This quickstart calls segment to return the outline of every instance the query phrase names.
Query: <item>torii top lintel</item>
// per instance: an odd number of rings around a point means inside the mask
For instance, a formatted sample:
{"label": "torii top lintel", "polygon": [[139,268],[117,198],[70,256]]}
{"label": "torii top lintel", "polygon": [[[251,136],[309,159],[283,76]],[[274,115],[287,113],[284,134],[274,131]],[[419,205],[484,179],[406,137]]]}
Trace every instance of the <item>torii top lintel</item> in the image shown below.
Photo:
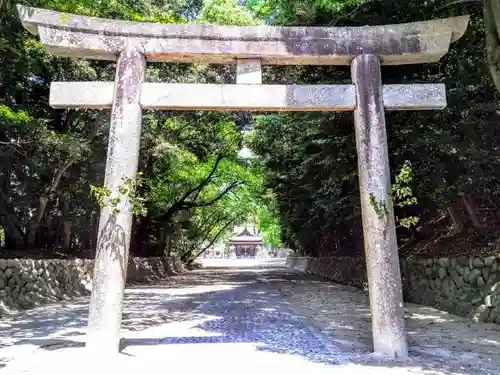
{"label": "torii top lintel", "polygon": [[348,65],[356,55],[368,53],[378,55],[383,65],[397,65],[436,62],[447,53],[450,44],[464,35],[470,16],[464,16],[420,22],[392,25],[353,27],[274,27],[266,26],[250,27],[186,24],[162,24],[113,20],[70,14],[18,5],[18,11],[24,27],[32,33],[39,36],[49,52],[56,55],[108,60],[114,60],[125,47],[137,48],[150,61],[178,61],[228,64],[240,59],[261,59],[264,64],[289,65]]}

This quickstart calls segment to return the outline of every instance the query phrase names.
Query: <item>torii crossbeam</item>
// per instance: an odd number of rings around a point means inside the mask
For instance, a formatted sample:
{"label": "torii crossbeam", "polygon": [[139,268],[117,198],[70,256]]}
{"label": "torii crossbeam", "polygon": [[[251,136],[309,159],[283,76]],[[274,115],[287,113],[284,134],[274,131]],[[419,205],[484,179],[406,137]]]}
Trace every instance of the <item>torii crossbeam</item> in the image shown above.
{"label": "torii crossbeam", "polygon": [[[51,84],[50,105],[59,108],[111,108],[112,112],[106,169],[105,184],[121,201],[118,215],[105,208],[101,212],[86,346],[95,353],[117,353],[119,345],[122,307],[132,219],[131,203],[118,191],[123,178],[134,178],[137,172],[142,109],[177,110],[189,109],[263,111],[354,111],[354,115],[364,236],[372,320],[374,351],[390,358],[407,357],[407,349],[400,270],[393,207],[390,195],[391,184],[384,110],[408,110],[441,109],[446,106],[445,86],[441,84],[382,85],[380,65],[435,63],[447,53],[450,45],[466,32],[469,16],[395,25],[354,27],[243,27],[144,23],[102,19],[18,6],[21,21],[26,29],[37,35],[50,53],[57,55],[117,61],[115,82],[55,82]],[[146,61],[161,61],[226,64],[237,64],[236,84],[219,85],[152,83],[145,82]],[[261,64],[292,65],[351,65],[352,85],[262,85]]]}

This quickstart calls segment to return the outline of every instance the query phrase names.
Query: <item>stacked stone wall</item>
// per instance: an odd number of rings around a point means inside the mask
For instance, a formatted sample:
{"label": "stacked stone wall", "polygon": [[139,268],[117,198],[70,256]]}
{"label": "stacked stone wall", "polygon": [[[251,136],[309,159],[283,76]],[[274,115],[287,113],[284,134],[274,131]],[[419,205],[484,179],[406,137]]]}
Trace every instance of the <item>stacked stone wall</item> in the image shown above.
{"label": "stacked stone wall", "polygon": [[[0,259],[0,316],[22,310],[28,309],[50,303],[86,295],[90,293],[92,286],[93,260],[89,259],[76,259],[72,260],[52,259]],[[178,261],[172,260],[166,262],[160,258],[131,258],[127,271],[127,284],[143,283],[162,279],[173,273],[183,271],[183,266]]]}
{"label": "stacked stone wall", "polygon": [[[400,259],[404,295],[405,301],[431,306],[462,316],[467,316],[475,321],[492,322],[500,324],[500,257],[491,256],[483,258],[473,257],[444,258],[434,259]],[[336,258],[308,258],[291,256],[286,260],[289,267],[317,275],[339,283],[351,285],[361,289],[367,290],[367,281],[365,260],[361,258],[340,257]]]}

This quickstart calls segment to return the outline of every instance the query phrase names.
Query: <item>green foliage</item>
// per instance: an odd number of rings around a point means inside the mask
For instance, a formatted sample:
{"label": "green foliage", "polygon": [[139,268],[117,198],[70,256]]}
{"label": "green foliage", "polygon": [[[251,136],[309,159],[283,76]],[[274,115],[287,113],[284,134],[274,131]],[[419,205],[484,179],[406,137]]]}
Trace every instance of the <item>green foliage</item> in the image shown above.
{"label": "green foliage", "polygon": [[[389,149],[394,183],[391,190],[398,226],[398,235],[402,244],[418,229],[427,227],[425,233],[432,232],[431,224],[436,217],[443,215],[449,206],[456,203],[462,194],[471,194],[483,208],[496,210],[500,189],[500,174],[496,173],[491,163],[496,164],[497,130],[497,94],[491,78],[485,52],[484,22],[481,8],[472,3],[454,7],[444,7],[447,1],[400,1],[395,3],[384,0],[361,1],[283,0],[269,0],[262,2],[252,2],[250,8],[273,10],[265,15],[270,23],[302,26],[309,25],[362,26],[419,21],[467,13],[471,14],[471,23],[465,36],[451,47],[449,52],[439,63],[417,66],[385,67],[382,73],[384,83],[431,82],[446,83],[448,106],[444,111],[420,112],[416,111],[387,113],[386,118],[389,136]],[[356,155],[352,117],[341,113],[302,114],[298,113],[280,113],[258,117],[249,144],[254,153],[261,156],[266,168],[266,184],[275,193],[285,242],[312,255],[328,254],[334,252],[362,254],[362,237]],[[285,73],[270,71],[268,80],[295,83],[342,83],[351,81],[347,70],[324,67],[304,67],[290,70]],[[371,196],[371,202],[381,216],[386,214],[386,204]]]}
{"label": "green foliage", "polygon": [[0,105],[0,119],[1,119],[8,124],[17,125],[26,124],[31,121],[30,117],[26,112],[22,110],[16,111],[10,108],[5,105]]}
{"label": "green foliage", "polygon": [[[237,156],[242,143],[241,120],[237,115],[211,112],[195,113],[145,112],[141,144],[140,175],[135,180],[124,180],[116,197],[103,185],[105,157],[110,111],[78,110],[55,110],[49,107],[49,84],[54,81],[108,81],[114,79],[114,65],[98,61],[55,57],[47,54],[38,38],[24,31],[13,3],[5,1],[2,5],[0,33],[0,60],[3,68],[0,72],[0,198],[0,226],[5,228],[7,247],[58,247],[60,220],[72,219],[72,244],[77,247],[91,248],[96,235],[99,209],[107,205],[117,214],[124,198],[130,200],[135,218],[137,231],[133,240],[139,250],[151,253],[165,248],[170,241],[174,246],[197,247],[200,242],[221,238],[232,228],[230,223],[251,220],[258,206],[256,202],[262,180],[254,176],[252,167]],[[95,1],[27,0],[24,5],[63,11],[62,22],[69,20],[71,13],[107,18],[164,23],[182,23],[189,22],[240,25],[257,25],[262,23],[235,1],[218,1],[178,0],[167,3],[155,1]],[[148,64],[148,81],[211,82],[227,82],[232,73],[230,69],[203,65]],[[189,222],[183,228],[179,212],[188,212]],[[215,165],[218,155],[224,155],[213,175],[205,182]],[[40,236],[48,231],[49,237]],[[53,226],[43,227],[50,222]]]}
{"label": "green foliage", "polygon": [[105,186],[90,185],[90,191],[96,200],[99,206],[102,208],[106,207],[112,210],[112,213],[116,215],[120,212],[119,207],[122,202],[122,199],[128,199],[131,205],[132,213],[135,215],[147,216],[147,209],[145,199],[138,194],[138,189],[143,185],[143,177],[140,172],[137,177],[133,179],[123,177],[122,179],[123,183],[119,186],[118,191],[119,195],[113,196],[111,190]]}
{"label": "green foliage", "polygon": [[[406,160],[401,168],[399,173],[396,176],[395,182],[392,186],[391,193],[392,198],[396,207],[401,207],[401,208],[415,205],[418,203],[417,199],[413,194],[412,185],[414,182],[414,176],[410,161]],[[414,216],[400,218],[396,216],[397,223],[402,227],[409,229],[416,226],[419,222],[419,217]]]}
{"label": "green foliage", "polygon": [[240,26],[250,26],[261,25],[262,21],[255,18],[251,12],[246,8],[240,5],[238,0],[208,0],[203,8],[197,21],[200,23],[209,24],[216,24]]}
{"label": "green foliage", "polygon": [[[356,151],[351,113],[282,113],[247,116],[237,113],[144,111],[139,176],[136,180],[124,180],[116,198],[103,186],[105,157],[109,124],[109,111],[53,109],[49,107],[49,86],[52,81],[113,81],[114,65],[107,62],[55,57],[47,54],[38,39],[23,30],[13,4],[4,1],[0,13],[0,222],[8,247],[58,247],[60,222],[72,220],[72,246],[91,249],[96,234],[99,208],[108,205],[117,211],[124,196],[131,201],[135,218],[132,248],[147,255],[173,250],[191,257],[210,242],[227,237],[233,224],[256,221],[265,240],[271,246],[291,246],[296,250],[313,255],[362,252],[362,238]],[[422,66],[384,67],[383,83],[440,82],[447,85],[448,107],[443,111],[386,113],[394,185],[391,190],[398,226],[398,236],[403,242],[419,228],[424,228],[465,195],[473,197],[484,210],[498,211],[500,196],[499,139],[497,105],[498,96],[491,77],[495,66],[492,34],[478,4],[443,7],[448,1],[328,0],[250,0],[242,3],[235,0],[109,1],[27,0],[24,4],[72,13],[127,20],[175,23],[221,24],[243,26],[269,24],[311,26],[359,26],[406,22],[470,13],[471,23],[466,34],[439,63]],[[235,74],[230,66],[174,64],[148,64],[148,82],[231,83]],[[350,83],[348,69],[303,66],[283,68],[266,67],[264,81],[270,83]],[[243,160],[237,153],[246,144],[258,157]],[[372,203],[380,214],[386,214],[387,206],[373,197]],[[485,31],[489,39],[489,61],[486,52]],[[244,137],[242,131],[252,124],[254,129]]]}

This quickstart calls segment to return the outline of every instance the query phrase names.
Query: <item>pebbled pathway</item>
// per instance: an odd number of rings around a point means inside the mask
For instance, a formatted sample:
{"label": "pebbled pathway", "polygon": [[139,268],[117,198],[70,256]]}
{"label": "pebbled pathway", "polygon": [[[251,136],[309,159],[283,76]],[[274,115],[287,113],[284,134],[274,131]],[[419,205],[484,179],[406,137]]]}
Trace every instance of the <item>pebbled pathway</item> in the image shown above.
{"label": "pebbled pathway", "polygon": [[[417,306],[409,307],[408,326],[413,357],[411,363],[389,364],[368,355],[371,342],[366,296],[353,289],[287,270],[281,261],[211,261],[210,267],[171,278],[159,284],[129,287],[126,291],[121,354],[111,358],[88,358],[84,346],[88,298],[42,307],[0,320],[0,375],[16,374],[61,374],[118,373],[122,375],[178,371],[183,373],[228,374],[257,372],[263,374],[301,374],[311,370],[314,374],[384,375],[397,374],[500,374],[493,355],[500,347],[500,334],[495,334],[495,327],[477,326],[474,330],[464,322],[448,318],[431,309]],[[456,343],[468,336],[475,337],[475,344],[468,350]],[[479,348],[488,355],[475,353]],[[451,339],[443,342],[443,336]]]}
{"label": "pebbled pathway", "polygon": [[[330,340],[308,317],[297,314],[292,305],[279,292],[279,285],[287,282],[296,275],[281,267],[283,263],[230,261],[233,268],[210,268],[191,272],[156,285],[131,287],[127,290],[123,323],[122,354],[113,360],[103,359],[102,363],[126,374],[163,367],[208,373],[233,373],[237,369],[269,373],[274,371],[302,374],[309,369],[319,374],[331,371],[340,361],[341,351]],[[88,302],[86,298],[75,302],[38,308],[0,321],[0,356],[2,374],[29,374],[90,373],[93,364],[86,360],[83,346]],[[95,367],[96,372],[105,370]]]}

